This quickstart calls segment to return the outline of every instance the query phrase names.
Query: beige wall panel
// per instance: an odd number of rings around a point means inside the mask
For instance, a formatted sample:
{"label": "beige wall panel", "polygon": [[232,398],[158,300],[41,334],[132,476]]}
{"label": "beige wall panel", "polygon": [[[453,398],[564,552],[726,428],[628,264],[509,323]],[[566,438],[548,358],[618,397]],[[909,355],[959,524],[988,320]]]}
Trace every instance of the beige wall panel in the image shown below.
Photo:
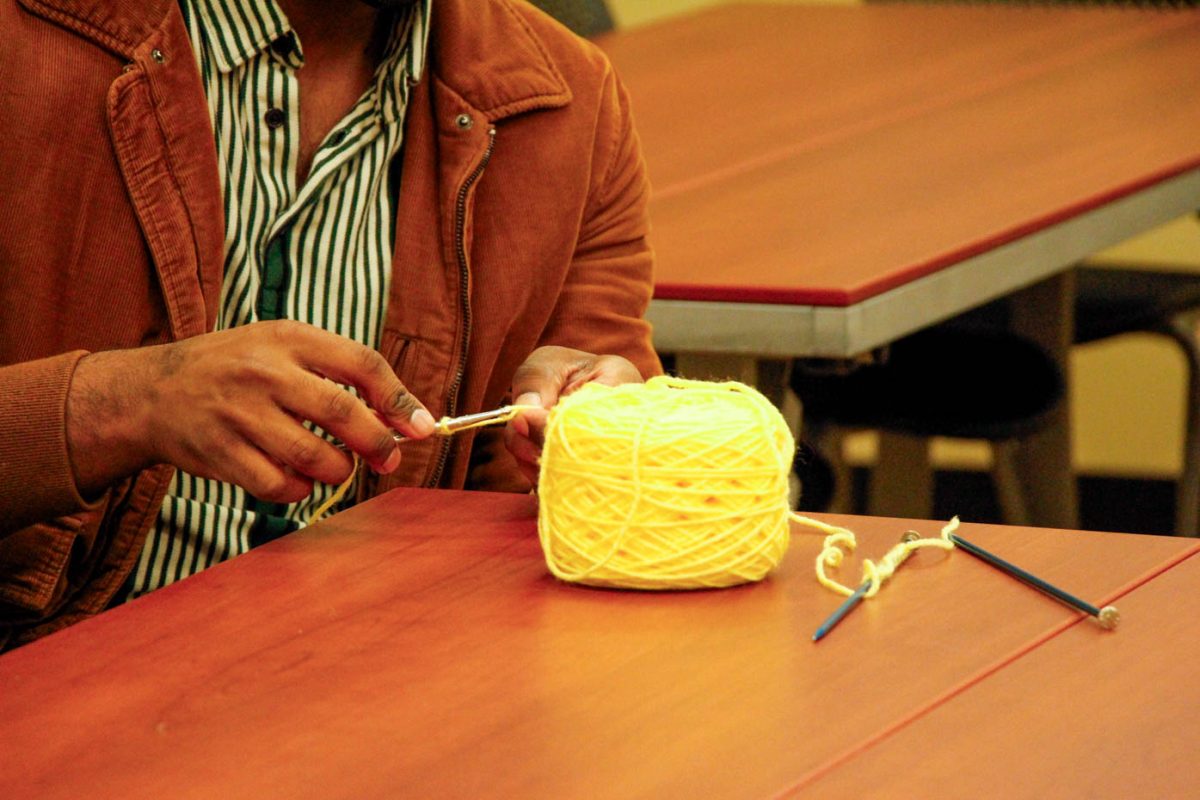
{"label": "beige wall panel", "polygon": [[[645,24],[660,19],[691,11],[708,6],[727,4],[738,0],[608,0],[609,7],[618,26],[625,28]],[[775,2],[802,2],[830,4],[854,4],[859,0],[771,0]]]}

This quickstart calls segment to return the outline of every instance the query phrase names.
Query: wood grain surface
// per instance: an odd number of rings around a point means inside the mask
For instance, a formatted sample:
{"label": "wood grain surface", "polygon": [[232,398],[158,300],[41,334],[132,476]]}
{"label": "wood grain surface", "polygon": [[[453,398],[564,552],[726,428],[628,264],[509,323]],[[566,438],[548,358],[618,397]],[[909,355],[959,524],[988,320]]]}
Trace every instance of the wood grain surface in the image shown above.
{"label": "wood grain surface", "polygon": [[846,7],[738,4],[600,40],[630,91],[655,193],[651,209],[658,262],[656,298],[847,306],[1200,166],[1200,11],[889,4]]}
{"label": "wood grain surface", "polygon": [[795,793],[827,797],[978,797],[990,794],[1013,798],[1079,797],[1178,798],[1194,796],[1200,783],[1200,762],[1196,757],[1199,729],[1200,685],[1196,677],[1200,656],[1200,557],[1194,556],[1137,588],[1119,601],[1124,618],[1119,632],[1111,642],[1078,625],[987,680],[935,708],[918,721],[815,782],[794,787]]}
{"label": "wood grain surface", "polygon": [[[761,584],[720,591],[653,593],[594,590],[562,584],[548,576],[536,537],[533,497],[399,489],[99,617],[0,657],[0,798],[149,797],[756,797],[774,794],[836,770],[954,696],[956,704],[1051,645],[1064,659],[1156,662],[1142,629],[1163,626],[1170,617],[1132,603],[1124,630],[1113,635],[964,554],[917,554],[887,586],[816,646],[809,639],[815,627],[841,600],[817,585],[811,570],[822,537],[798,530],[780,572]],[[1168,538],[965,525],[962,534],[1095,603],[1107,603],[1169,569],[1200,545]],[[861,556],[880,556],[909,526],[933,535],[940,523],[829,516],[858,530]],[[1104,670],[1102,690],[1118,704],[1141,682]],[[1059,685],[1033,674],[1015,687],[1056,703]],[[842,568],[847,583],[859,579],[858,556]],[[1065,706],[1085,725],[1088,708]],[[935,732],[925,745],[947,746]],[[976,711],[1000,715],[1006,705]]]}

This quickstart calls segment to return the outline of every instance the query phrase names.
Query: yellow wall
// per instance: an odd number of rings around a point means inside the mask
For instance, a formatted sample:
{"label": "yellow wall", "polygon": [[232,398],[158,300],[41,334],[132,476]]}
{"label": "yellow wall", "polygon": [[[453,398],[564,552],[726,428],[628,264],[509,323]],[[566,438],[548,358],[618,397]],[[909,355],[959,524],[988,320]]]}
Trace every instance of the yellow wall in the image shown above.
{"label": "yellow wall", "polygon": [[[1184,401],[1186,366],[1178,346],[1164,338],[1146,334],[1135,334],[1076,348],[1072,364],[1074,372],[1075,464],[1082,473],[1145,476],[1174,476],[1180,468],[1183,437]],[[1193,214],[1099,254],[1093,262],[1140,263],[1158,269],[1200,272],[1200,223]]]}
{"label": "yellow wall", "polygon": [[[708,6],[726,4],[739,0],[608,0],[608,5],[618,26],[626,28],[643,24]],[[838,4],[854,4],[858,0],[820,0],[818,2]],[[772,0],[776,2],[814,2],[818,0]]]}
{"label": "yellow wall", "polygon": [[609,6],[617,25],[624,29],[706,6],[718,4],[726,0],[609,0]]}
{"label": "yellow wall", "polygon": [[[1075,349],[1072,360],[1075,428],[1075,464],[1079,472],[1104,475],[1171,476],[1178,472],[1182,442],[1183,401],[1185,366],[1176,346],[1156,336],[1132,335]],[[1097,256],[1097,262],[1143,262],[1158,268],[1200,272],[1200,225],[1193,216],[1176,221]],[[692,10],[738,0],[608,0],[618,26],[631,27]],[[986,448],[939,440],[934,447],[934,461],[949,466],[980,467],[988,458]],[[873,460],[873,440],[869,435],[850,438],[848,457],[853,462]],[[821,0],[834,3],[852,4],[857,0]]]}

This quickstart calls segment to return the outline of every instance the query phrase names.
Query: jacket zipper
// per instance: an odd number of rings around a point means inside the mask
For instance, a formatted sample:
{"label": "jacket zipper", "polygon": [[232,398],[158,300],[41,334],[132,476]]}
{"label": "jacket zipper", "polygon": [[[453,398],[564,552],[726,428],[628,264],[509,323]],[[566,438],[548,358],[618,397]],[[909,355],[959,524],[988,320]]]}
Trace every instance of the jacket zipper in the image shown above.
{"label": "jacket zipper", "polygon": [[[468,257],[465,244],[465,220],[467,196],[471,188],[481,175],[489,163],[495,145],[496,129],[493,125],[488,131],[488,143],[480,161],[462,184],[456,198],[455,242],[458,261],[460,282],[459,301],[463,322],[459,345],[460,349],[456,372],[448,390],[445,414],[451,416],[457,414],[458,395],[465,376],[467,353],[472,324],[469,290],[469,276]],[[435,487],[440,482],[452,445],[452,437],[444,437],[441,442],[435,468],[425,484],[427,488]]]}

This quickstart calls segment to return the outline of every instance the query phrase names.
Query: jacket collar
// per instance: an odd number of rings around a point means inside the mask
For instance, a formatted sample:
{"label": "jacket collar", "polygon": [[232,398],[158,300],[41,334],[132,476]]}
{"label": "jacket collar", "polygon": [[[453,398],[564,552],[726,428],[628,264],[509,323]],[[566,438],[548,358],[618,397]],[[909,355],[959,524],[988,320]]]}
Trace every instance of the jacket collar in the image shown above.
{"label": "jacket collar", "polygon": [[134,51],[160,27],[171,7],[175,5],[174,0],[18,0],[31,12],[50,19],[95,41],[125,58],[132,59]]}
{"label": "jacket collar", "polygon": [[546,47],[512,0],[434,0],[431,26],[430,71],[469,104],[493,120],[535,109],[559,107],[568,103],[572,96],[569,87],[549,55]]}
{"label": "jacket collar", "polygon": [[[571,101],[571,91],[540,39],[511,0],[433,0],[429,72],[491,120],[539,108],[559,107]],[[92,39],[125,58],[133,59],[134,51],[161,26],[168,12],[177,5],[175,0],[19,0],[32,12],[53,20]]]}

